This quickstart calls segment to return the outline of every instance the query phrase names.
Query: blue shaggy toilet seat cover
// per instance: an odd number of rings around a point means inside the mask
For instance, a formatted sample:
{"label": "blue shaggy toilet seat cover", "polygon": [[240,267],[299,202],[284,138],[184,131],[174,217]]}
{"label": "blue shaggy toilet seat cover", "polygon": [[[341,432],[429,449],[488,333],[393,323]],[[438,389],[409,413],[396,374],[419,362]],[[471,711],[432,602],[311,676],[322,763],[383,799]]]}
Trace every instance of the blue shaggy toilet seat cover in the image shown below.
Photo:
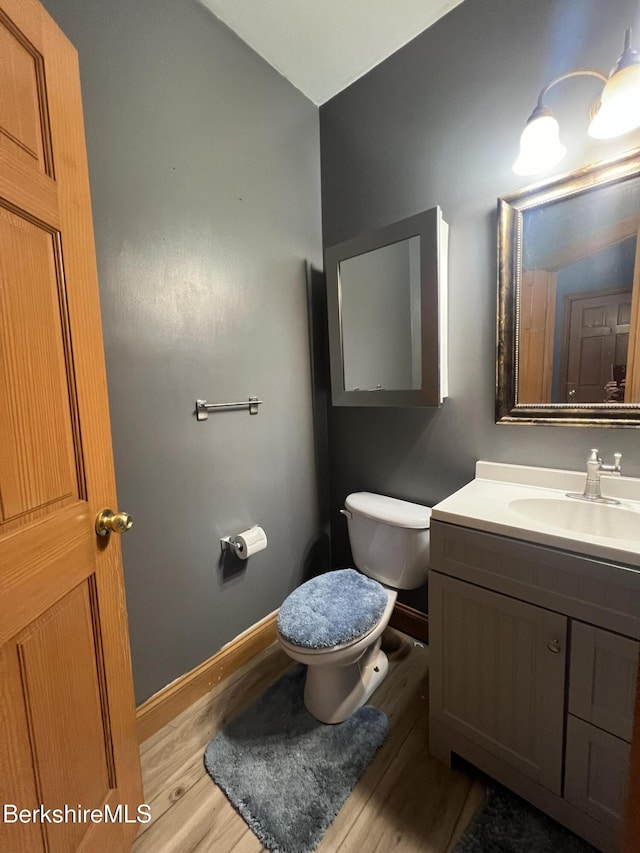
{"label": "blue shaggy toilet seat cover", "polygon": [[355,640],[367,634],[378,623],[388,603],[387,593],[382,585],[352,569],[342,569],[325,573],[304,583],[290,594],[280,608],[277,626],[281,636],[295,646],[312,649],[329,648]]}

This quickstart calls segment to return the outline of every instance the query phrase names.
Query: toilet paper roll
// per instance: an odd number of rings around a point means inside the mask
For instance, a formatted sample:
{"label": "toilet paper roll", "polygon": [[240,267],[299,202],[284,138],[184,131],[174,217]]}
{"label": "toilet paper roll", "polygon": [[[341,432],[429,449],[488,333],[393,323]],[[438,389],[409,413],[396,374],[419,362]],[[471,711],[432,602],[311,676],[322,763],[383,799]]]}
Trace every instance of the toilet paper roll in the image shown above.
{"label": "toilet paper roll", "polygon": [[234,547],[236,553],[239,558],[245,560],[249,557],[267,548],[267,538],[263,529],[259,526],[255,526],[245,531],[232,537],[231,541]]}

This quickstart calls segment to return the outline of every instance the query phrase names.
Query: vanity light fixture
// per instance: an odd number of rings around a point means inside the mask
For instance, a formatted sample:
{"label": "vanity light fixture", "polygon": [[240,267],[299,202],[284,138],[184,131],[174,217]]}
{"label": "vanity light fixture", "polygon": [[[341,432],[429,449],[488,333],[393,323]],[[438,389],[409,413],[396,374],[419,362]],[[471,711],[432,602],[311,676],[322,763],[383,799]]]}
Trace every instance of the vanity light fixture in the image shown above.
{"label": "vanity light fixture", "polygon": [[565,73],[553,79],[541,91],[535,108],[529,118],[521,137],[519,155],[512,169],[518,175],[531,175],[551,168],[561,161],[566,154],[566,149],[560,141],[558,123],[550,109],[544,105],[543,100],[548,91],[557,84],[569,78],[581,76],[593,76],[603,81],[605,85],[599,98],[592,106],[590,114],[591,121],[588,130],[590,136],[597,139],[606,139],[616,137],[640,127],[640,54],[630,46],[631,30],[626,29],[624,50],[608,76],[599,71],[583,69]]}

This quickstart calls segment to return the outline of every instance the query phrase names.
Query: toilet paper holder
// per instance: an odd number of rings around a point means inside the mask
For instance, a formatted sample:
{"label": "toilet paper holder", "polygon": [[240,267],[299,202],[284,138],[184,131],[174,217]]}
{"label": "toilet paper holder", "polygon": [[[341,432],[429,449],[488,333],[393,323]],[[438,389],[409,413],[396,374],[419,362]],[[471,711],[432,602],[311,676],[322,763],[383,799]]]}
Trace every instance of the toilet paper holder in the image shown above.
{"label": "toilet paper holder", "polygon": [[233,541],[233,537],[229,536],[225,536],[220,539],[221,550],[223,553],[228,550],[233,551],[237,556],[239,551],[240,547],[239,543]]}
{"label": "toilet paper holder", "polygon": [[263,529],[259,525],[255,525],[249,529],[237,534],[220,538],[221,550],[223,554],[227,551],[232,551],[240,560],[245,560],[256,553],[258,553],[267,547],[267,537]]}

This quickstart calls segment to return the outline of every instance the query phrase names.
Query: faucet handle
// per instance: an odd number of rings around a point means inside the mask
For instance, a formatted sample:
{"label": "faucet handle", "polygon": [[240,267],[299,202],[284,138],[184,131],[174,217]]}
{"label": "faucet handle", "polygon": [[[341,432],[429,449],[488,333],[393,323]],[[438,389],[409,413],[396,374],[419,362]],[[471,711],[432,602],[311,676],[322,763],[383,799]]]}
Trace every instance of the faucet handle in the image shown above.
{"label": "faucet handle", "polygon": [[602,471],[607,473],[618,474],[618,476],[621,472],[621,462],[622,454],[618,452],[613,454],[613,459],[614,461],[612,465],[602,465]]}

